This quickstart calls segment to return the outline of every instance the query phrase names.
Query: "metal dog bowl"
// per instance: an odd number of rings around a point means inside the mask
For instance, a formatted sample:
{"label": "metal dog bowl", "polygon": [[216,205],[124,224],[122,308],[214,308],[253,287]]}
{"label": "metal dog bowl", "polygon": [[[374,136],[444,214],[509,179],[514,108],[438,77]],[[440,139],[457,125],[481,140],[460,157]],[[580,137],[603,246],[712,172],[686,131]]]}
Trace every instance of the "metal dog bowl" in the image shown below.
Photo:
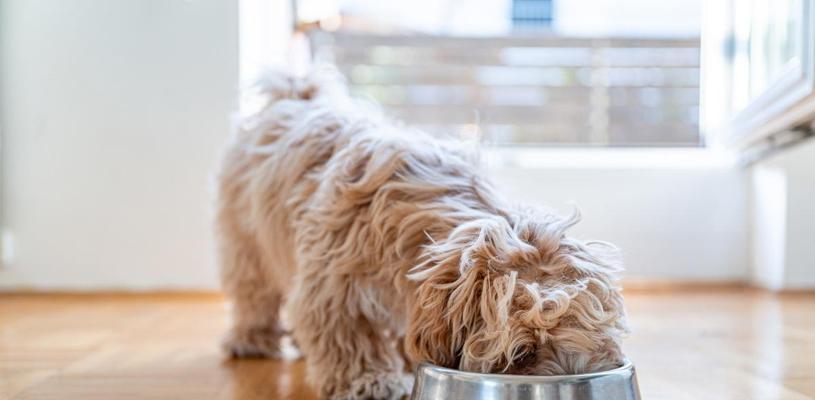
{"label": "metal dog bowl", "polygon": [[525,400],[640,400],[635,370],[632,363],[626,360],[622,366],[612,370],[601,372],[571,375],[551,376],[533,376],[486,374],[459,371],[427,364],[420,365],[416,372],[416,377],[411,400],[445,400],[449,399],[496,400],[502,399]]}

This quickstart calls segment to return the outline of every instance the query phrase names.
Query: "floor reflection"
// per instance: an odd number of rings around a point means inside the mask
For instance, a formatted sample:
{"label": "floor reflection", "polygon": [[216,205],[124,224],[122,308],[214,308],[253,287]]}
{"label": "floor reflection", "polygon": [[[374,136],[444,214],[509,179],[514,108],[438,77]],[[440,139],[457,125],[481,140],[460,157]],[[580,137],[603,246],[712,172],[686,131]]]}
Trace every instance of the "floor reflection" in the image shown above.
{"label": "floor reflection", "polygon": [[286,399],[309,400],[318,398],[305,382],[305,364],[300,361],[288,361],[253,359],[245,359],[241,360],[228,360],[222,364],[224,368],[228,369],[231,375],[230,389],[231,399],[237,400],[254,399]]}

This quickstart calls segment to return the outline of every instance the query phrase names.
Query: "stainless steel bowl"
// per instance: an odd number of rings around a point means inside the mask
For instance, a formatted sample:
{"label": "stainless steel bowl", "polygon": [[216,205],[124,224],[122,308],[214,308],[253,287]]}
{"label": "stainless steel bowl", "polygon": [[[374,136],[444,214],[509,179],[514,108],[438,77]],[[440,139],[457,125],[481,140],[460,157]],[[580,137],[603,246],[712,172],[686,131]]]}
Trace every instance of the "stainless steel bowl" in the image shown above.
{"label": "stainless steel bowl", "polygon": [[420,365],[416,372],[416,377],[411,400],[445,400],[449,399],[486,400],[510,399],[517,400],[525,399],[546,400],[640,400],[634,365],[627,359],[621,367],[608,371],[583,374],[555,376],[531,376],[488,374],[466,372],[425,364]]}

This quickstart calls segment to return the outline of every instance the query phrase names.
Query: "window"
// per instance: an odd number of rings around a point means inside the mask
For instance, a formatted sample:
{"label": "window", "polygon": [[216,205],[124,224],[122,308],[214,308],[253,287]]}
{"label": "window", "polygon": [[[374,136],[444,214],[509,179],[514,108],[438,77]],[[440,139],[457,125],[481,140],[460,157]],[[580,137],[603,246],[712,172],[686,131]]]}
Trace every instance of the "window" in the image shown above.
{"label": "window", "polygon": [[513,26],[517,28],[532,28],[549,27],[552,22],[552,0],[513,0],[512,5],[512,18]]}
{"label": "window", "polygon": [[[370,0],[353,0],[339,5],[342,23],[336,30],[312,29],[308,33],[315,62],[333,62],[348,78],[354,93],[381,103],[392,115],[433,133],[480,137],[485,142],[502,145],[639,146],[697,147],[704,145],[699,132],[699,21],[689,29],[686,15],[678,25],[671,25],[675,8],[650,6],[642,0],[584,0],[558,3],[557,16],[551,0],[487,0],[477,3],[465,0],[435,3],[446,4],[434,14],[431,8],[377,9]],[[644,21],[646,26],[632,28],[632,21]],[[685,0],[670,0],[671,5],[687,4]],[[638,14],[627,16],[625,9],[636,10]]]}
{"label": "window", "polygon": [[811,116],[815,114],[815,0],[796,0],[781,2],[762,0],[716,2],[707,9],[705,46],[706,64],[705,129],[723,145],[736,149],[750,149],[749,153],[760,154],[778,147],[782,147],[811,135]]}

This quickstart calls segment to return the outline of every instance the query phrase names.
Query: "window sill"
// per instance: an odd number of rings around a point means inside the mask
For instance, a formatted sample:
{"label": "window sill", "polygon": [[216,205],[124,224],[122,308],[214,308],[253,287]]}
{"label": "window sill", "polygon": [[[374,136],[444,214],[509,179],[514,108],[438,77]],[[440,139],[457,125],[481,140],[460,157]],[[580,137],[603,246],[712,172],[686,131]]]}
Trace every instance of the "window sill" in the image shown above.
{"label": "window sill", "polygon": [[486,147],[483,151],[487,165],[494,169],[661,169],[721,169],[732,168],[737,165],[736,158],[733,154],[720,150],[705,148],[561,148],[511,146],[507,147]]}

